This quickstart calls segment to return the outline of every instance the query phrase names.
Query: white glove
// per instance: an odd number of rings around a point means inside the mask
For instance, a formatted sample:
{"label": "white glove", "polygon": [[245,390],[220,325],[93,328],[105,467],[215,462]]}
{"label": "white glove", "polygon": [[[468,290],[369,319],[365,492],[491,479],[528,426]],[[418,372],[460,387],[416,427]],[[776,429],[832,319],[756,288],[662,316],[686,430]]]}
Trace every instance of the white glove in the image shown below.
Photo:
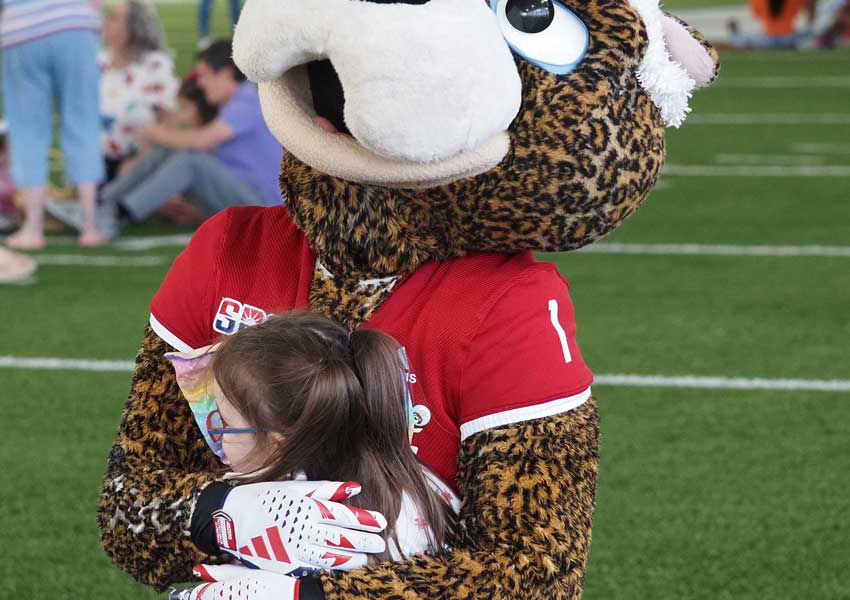
{"label": "white glove", "polygon": [[338,503],[361,492],[361,486],[354,482],[314,482],[297,480],[251,484],[235,487],[226,497],[222,509],[212,514],[218,546],[223,550],[250,566],[287,575],[302,576],[320,569],[346,570],[366,566],[369,553],[382,553],[387,545],[377,533],[387,526],[386,518],[379,513]]}
{"label": "white glove", "polygon": [[175,590],[168,595],[169,600],[299,600],[299,580],[288,576],[234,565],[196,565],[194,573],[208,582],[194,587],[179,591]]}

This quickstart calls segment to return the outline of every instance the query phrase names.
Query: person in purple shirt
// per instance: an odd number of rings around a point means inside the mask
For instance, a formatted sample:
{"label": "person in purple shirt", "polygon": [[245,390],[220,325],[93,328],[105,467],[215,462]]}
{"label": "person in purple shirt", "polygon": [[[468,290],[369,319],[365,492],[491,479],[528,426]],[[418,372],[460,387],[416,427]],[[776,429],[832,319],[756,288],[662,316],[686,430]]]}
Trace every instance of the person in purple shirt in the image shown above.
{"label": "person in purple shirt", "polygon": [[[195,67],[197,82],[209,103],[219,107],[218,118],[198,129],[184,129],[162,124],[150,125],[142,135],[154,147],[128,172],[103,188],[97,219],[99,230],[112,238],[126,221],[143,221],[170,199],[181,195],[209,215],[233,205],[276,205],[282,202],[276,175],[282,158],[282,147],[269,131],[262,115],[257,91],[233,63],[231,41],[219,39],[197,55]],[[53,216],[72,226],[79,225],[79,210],[69,203],[48,202],[46,209]]]}

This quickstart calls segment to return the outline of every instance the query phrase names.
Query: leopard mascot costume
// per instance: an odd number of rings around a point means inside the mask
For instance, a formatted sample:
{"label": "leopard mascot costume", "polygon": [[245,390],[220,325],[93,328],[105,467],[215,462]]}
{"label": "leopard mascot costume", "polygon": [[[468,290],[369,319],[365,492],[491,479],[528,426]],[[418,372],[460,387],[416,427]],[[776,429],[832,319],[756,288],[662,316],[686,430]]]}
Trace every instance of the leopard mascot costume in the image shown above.
{"label": "leopard mascot costume", "polygon": [[[714,80],[720,67],[715,51],[696,31],[662,11],[655,0],[248,0],[234,38],[235,63],[258,85],[266,122],[286,149],[280,176],[285,207],[229,209],[205,223],[177,260],[153,302],[130,393],[108,465],[98,513],[104,547],[118,567],[161,591],[173,582],[189,581],[196,563],[220,563],[235,556],[252,565],[272,565],[182,592],[190,598],[293,599],[581,598],[589,549],[598,465],[599,426],[589,371],[580,358],[567,286],[552,266],[536,262],[529,251],[567,251],[586,245],[615,228],[644,201],[663,167],[666,125],[678,126],[687,117],[690,93]],[[261,510],[250,485],[231,486],[201,434],[165,354],[199,347],[277,311],[305,307],[332,317],[350,328],[377,326],[395,336],[406,348],[415,377],[409,381],[418,411],[413,443],[422,459],[463,498],[453,539],[443,552],[347,570],[318,569],[327,553],[299,551],[300,537],[277,544],[239,514]],[[292,506],[307,507],[311,499],[282,486],[279,492]],[[298,579],[278,574],[277,561],[312,574]],[[347,534],[326,544],[336,549],[355,536]]]}

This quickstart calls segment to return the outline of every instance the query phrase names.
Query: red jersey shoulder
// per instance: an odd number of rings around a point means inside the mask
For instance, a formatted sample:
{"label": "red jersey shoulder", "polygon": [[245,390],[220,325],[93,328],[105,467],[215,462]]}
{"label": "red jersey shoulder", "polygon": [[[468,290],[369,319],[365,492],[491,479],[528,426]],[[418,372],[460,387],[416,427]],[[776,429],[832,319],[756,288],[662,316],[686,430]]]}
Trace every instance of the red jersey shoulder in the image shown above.
{"label": "red jersey shoulder", "polygon": [[[191,261],[205,265],[209,265],[211,261],[221,261],[217,266],[226,270],[232,265],[242,268],[255,266],[267,260],[272,261],[283,251],[300,246],[303,242],[303,236],[293,223],[284,207],[239,206],[229,208],[213,216],[199,228],[185,252]],[[217,249],[217,257],[210,256],[211,246]]]}
{"label": "red jersey shoulder", "polygon": [[232,207],[217,214],[202,225],[173,265],[151,304],[151,324],[161,337],[176,347],[196,347],[208,344],[219,334],[233,333],[239,328],[227,327],[236,311],[241,316],[233,323],[240,325],[262,320],[263,314],[272,310],[293,308],[302,295],[297,292],[312,271],[313,256],[302,234],[294,225],[284,207]]}
{"label": "red jersey shoulder", "polygon": [[537,262],[529,252],[515,255],[475,254],[451,261],[427,263],[402,284],[379,309],[368,325],[390,332],[405,347],[412,368],[408,379],[414,398],[416,421],[414,442],[424,460],[443,477],[452,481],[459,441],[482,430],[568,411],[587,399],[592,377],[579,352],[572,306],[566,281],[552,264]]}
{"label": "red jersey shoulder", "polygon": [[[487,253],[478,253],[443,263],[434,263],[431,273],[425,273],[420,284],[411,286],[410,301],[417,297],[428,302],[435,318],[456,328],[458,319],[471,323],[487,314],[496,303],[503,300],[503,296],[519,285],[525,290],[524,299],[535,294],[544,295],[556,293],[568,295],[568,284],[552,263],[539,263],[530,252],[511,255]],[[415,288],[428,286],[428,293],[423,295]]]}
{"label": "red jersey shoulder", "polygon": [[459,378],[459,398],[463,399],[456,411],[463,438],[483,429],[545,416],[572,409],[588,398],[593,375],[583,360],[578,344],[574,310],[566,281],[552,264],[537,262],[530,255],[515,258],[505,271],[509,276],[494,286],[492,296],[477,315],[476,328],[471,337]]}

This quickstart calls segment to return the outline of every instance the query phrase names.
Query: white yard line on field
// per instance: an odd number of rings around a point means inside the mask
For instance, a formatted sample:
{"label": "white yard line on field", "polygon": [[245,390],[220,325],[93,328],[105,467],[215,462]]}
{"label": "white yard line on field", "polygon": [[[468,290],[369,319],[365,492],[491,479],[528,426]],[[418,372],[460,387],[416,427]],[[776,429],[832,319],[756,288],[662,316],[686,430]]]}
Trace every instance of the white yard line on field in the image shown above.
{"label": "white yard line on field", "polygon": [[135,256],[127,257],[123,256],[56,254],[43,254],[35,257],[40,265],[63,266],[102,267],[149,267],[167,264],[166,258],[157,256]]}
{"label": "white yard line on field", "polygon": [[699,113],[688,116],[687,124],[710,125],[767,125],[771,124],[782,125],[850,125],[850,113]]}
{"label": "white yard line on field", "polygon": [[723,164],[742,165],[780,165],[819,164],[823,162],[826,157],[815,154],[805,154],[801,155],[789,154],[759,154],[737,153],[719,153],[714,156],[716,162]]}
{"label": "white yard line on field", "polygon": [[850,77],[839,75],[823,75],[821,76],[774,76],[740,77],[719,77],[715,85],[724,88],[800,88],[804,89],[817,88],[839,88],[850,87]]}
{"label": "white yard line on field", "polygon": [[[692,255],[758,257],[850,257],[850,246],[794,245],[738,245],[716,244],[611,243],[604,242],[583,248],[580,252],[605,254],[652,255]],[[165,265],[170,261],[164,257],[154,256],[129,256],[51,255],[40,255],[36,257],[40,265],[92,267],[153,267]]]}
{"label": "white yard line on field", "polygon": [[183,247],[188,244],[192,236],[191,234],[175,234],[173,235],[146,237],[141,236],[137,237],[128,237],[117,240],[110,246],[123,250],[128,250],[141,251],[164,247]]}
{"label": "white yard line on field", "polygon": [[[107,247],[119,250],[142,251],[153,249],[169,247],[185,247],[191,239],[192,234],[177,234],[157,236],[132,236],[122,237],[109,243]],[[48,246],[75,246],[78,242],[77,236],[67,236],[63,235],[55,236],[50,235],[45,238]]]}
{"label": "white yard line on field", "polygon": [[29,358],[10,356],[0,356],[0,368],[8,368],[26,370],[60,370],[102,372],[131,372],[134,368],[134,361],[128,361],[85,359],[71,359],[40,357]]}
{"label": "white yard line on field", "polygon": [[[626,387],[668,387],[702,389],[759,390],[844,392],[850,390],[850,380],[784,379],[752,378],[734,378],[714,376],[676,376],[617,374],[606,375],[596,375],[594,385]],[[8,368],[24,370],[64,370],[90,372],[132,372],[134,368],[133,361],[98,360],[90,359],[68,359],[39,357],[27,358],[11,356],[0,356],[0,368]]]}
{"label": "white yard line on field", "polygon": [[735,59],[739,61],[756,62],[815,62],[819,63],[824,62],[844,62],[848,61],[848,53],[845,51],[835,51],[799,50],[795,52],[759,51],[739,51],[735,53]]}
{"label": "white yard line on field", "polygon": [[693,255],[755,257],[850,257],[850,246],[826,246],[812,245],[794,246],[699,244],[651,244],[629,243],[602,243],[584,247],[580,252],[606,254],[655,255]]}
{"label": "white yard line on field", "polygon": [[850,144],[820,143],[800,143],[792,145],[792,150],[795,152],[807,154],[850,154]]}
{"label": "white yard line on field", "polygon": [[850,380],[781,379],[753,378],[734,378],[715,376],[695,376],[629,375],[600,375],[594,377],[594,385],[602,385],[628,387],[668,387],[698,389],[756,390],[795,391],[850,392]]}
{"label": "white yard line on field", "polygon": [[750,165],[746,166],[692,165],[668,164],[663,171],[663,176],[702,177],[763,177],[767,178],[782,177],[834,177],[843,178],[850,177],[850,165],[819,166],[815,165],[759,166]]}
{"label": "white yard line on field", "polygon": [[[737,245],[717,244],[607,243],[603,242],[583,248],[581,252],[605,254],[656,255],[684,255],[780,257],[850,257],[850,247],[813,245]],[[46,254],[36,256],[40,265],[59,266],[100,267],[155,267],[165,265],[169,262],[167,258],[156,256],[128,256],[54,255]]]}

